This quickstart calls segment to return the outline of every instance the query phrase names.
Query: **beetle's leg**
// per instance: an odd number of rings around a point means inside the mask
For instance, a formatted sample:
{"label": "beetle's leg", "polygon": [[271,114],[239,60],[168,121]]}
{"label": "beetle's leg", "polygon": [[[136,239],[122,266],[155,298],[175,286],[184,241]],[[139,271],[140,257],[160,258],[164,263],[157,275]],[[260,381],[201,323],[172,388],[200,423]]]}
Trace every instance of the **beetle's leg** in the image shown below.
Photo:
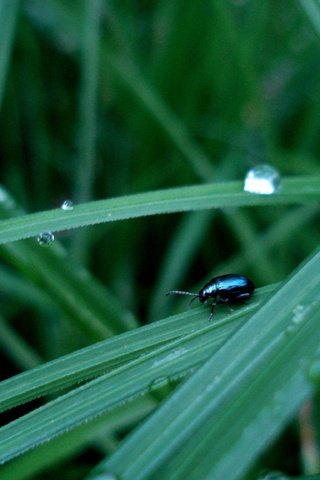
{"label": "beetle's leg", "polygon": [[209,321],[212,321],[213,319],[213,317],[214,309],[216,305],[216,301],[213,301],[211,305],[211,312],[209,316]]}
{"label": "beetle's leg", "polygon": [[188,305],[189,310],[191,307],[191,305],[195,299],[199,297],[198,293],[197,295],[196,293],[190,301]]}
{"label": "beetle's leg", "polygon": [[230,300],[230,299],[222,297],[220,297],[220,302],[228,305],[230,311],[232,312],[235,310],[231,307]]}
{"label": "beetle's leg", "polygon": [[228,305],[230,311],[233,312],[234,310],[231,306],[229,302],[227,302],[227,306]]}

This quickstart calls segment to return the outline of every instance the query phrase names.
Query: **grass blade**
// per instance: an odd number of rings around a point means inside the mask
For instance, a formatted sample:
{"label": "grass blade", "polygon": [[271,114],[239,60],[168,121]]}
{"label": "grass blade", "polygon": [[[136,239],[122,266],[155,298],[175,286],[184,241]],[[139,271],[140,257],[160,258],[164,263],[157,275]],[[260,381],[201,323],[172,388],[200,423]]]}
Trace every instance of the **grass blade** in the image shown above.
{"label": "grass blade", "polygon": [[4,243],[34,236],[42,232],[62,230],[106,222],[159,214],[214,208],[242,206],[273,205],[320,202],[320,176],[311,177],[299,177],[283,180],[283,188],[278,194],[265,196],[249,194],[243,191],[243,184],[239,182],[233,182],[192,186],[157,191],[92,202],[76,206],[70,212],[57,209],[4,220],[0,222],[0,243]]}
{"label": "grass blade", "polygon": [[5,84],[12,47],[14,39],[15,27],[18,13],[19,5],[19,0],[2,0],[0,7],[0,107],[1,107],[5,85]]}
{"label": "grass blade", "polygon": [[[4,462],[89,420],[137,396],[157,388],[157,380],[162,379],[176,379],[189,373],[200,365],[214,350],[218,349],[225,340],[238,327],[239,318],[245,320],[248,316],[245,308],[240,308],[237,312],[231,313],[238,322],[233,325],[227,321],[225,325],[211,322],[206,319],[202,328],[197,328],[189,334],[140,354],[137,358],[128,361],[106,374],[81,386],[14,421],[0,429],[0,462]],[[68,372],[58,367],[57,361],[50,364],[46,371],[41,367],[28,375],[27,371],[24,375],[24,383],[18,381],[10,380],[2,383],[2,397],[4,406],[6,393],[11,382],[11,397],[13,392],[12,387],[16,389],[17,394],[26,395],[26,390],[32,393],[40,392],[39,381],[51,383],[55,376],[56,380],[55,388],[66,384],[65,379]],[[77,374],[76,370],[82,355],[80,351],[80,355],[73,355],[69,357],[74,380]],[[87,366],[94,358],[92,348],[85,351]],[[129,345],[125,337],[122,342],[117,344],[117,356],[121,351],[121,346]],[[30,386],[31,377],[39,382],[34,382],[34,392]],[[49,376],[49,380],[43,380],[50,371],[53,375]],[[91,372],[98,372],[97,366]],[[109,366],[105,361],[105,369]],[[137,341],[141,341],[137,335]],[[64,363],[60,361],[60,367]],[[154,330],[153,324],[150,329]]]}
{"label": "grass blade", "polygon": [[[79,145],[79,164],[75,181],[76,189],[74,198],[76,203],[81,203],[89,201],[92,197],[95,176],[97,125],[98,121],[97,114],[97,96],[99,73],[99,58],[100,28],[102,9],[102,4],[101,0],[87,0],[85,3],[81,70],[82,80],[80,91],[80,114],[79,137],[78,141]],[[82,263],[86,263],[88,252],[88,231],[82,230],[73,240],[73,250],[77,259]]]}
{"label": "grass blade", "polygon": [[318,36],[320,36],[320,7],[319,0],[299,0],[299,2],[304,11],[305,11],[306,15]]}
{"label": "grass blade", "polygon": [[[37,397],[54,392],[106,372],[142,355],[160,346],[196,332],[200,332],[208,327],[207,318],[207,312],[200,308],[171,317],[100,342],[47,363],[35,369],[19,374],[0,383],[0,412]],[[217,323],[211,326],[216,332],[216,349],[233,330],[239,327],[240,318],[244,313],[243,308],[240,312],[236,312],[220,325],[218,321],[226,313],[217,311]],[[273,287],[260,289],[247,307],[249,312],[257,307],[270,293]]]}

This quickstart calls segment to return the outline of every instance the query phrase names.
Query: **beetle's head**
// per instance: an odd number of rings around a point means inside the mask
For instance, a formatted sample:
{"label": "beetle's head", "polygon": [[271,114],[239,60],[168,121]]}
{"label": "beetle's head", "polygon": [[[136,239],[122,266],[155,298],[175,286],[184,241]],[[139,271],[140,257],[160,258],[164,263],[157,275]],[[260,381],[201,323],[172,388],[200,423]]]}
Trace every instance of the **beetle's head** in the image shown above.
{"label": "beetle's head", "polygon": [[208,299],[212,297],[212,292],[208,292],[204,287],[203,289],[201,289],[198,296],[199,298],[200,303],[205,303],[209,300]]}

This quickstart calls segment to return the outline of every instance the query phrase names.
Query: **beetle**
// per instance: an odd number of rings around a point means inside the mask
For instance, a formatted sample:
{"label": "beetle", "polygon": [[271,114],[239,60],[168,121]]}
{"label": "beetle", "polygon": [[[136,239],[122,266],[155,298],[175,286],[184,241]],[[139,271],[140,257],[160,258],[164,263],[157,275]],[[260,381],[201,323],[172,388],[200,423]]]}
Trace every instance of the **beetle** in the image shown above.
{"label": "beetle", "polygon": [[191,292],[175,290],[167,292],[167,295],[175,294],[182,295],[191,295],[193,297],[189,303],[189,307],[195,299],[199,298],[200,303],[205,304],[209,299],[213,299],[211,306],[210,321],[213,317],[214,309],[217,303],[227,303],[230,308],[230,303],[243,302],[251,297],[255,289],[254,283],[246,276],[238,274],[224,274],[226,275],[217,276],[213,278],[207,283],[204,286],[197,294]]}

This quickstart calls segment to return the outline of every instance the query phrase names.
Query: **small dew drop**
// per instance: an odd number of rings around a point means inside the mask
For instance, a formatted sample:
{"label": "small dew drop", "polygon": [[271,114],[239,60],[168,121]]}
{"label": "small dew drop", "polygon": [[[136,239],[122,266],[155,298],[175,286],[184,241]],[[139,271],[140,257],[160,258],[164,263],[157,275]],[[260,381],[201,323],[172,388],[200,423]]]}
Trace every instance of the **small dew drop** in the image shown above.
{"label": "small dew drop", "polygon": [[49,231],[50,232],[45,232],[37,236],[37,241],[39,245],[43,246],[47,246],[51,244],[53,242],[55,238],[53,233]]}
{"label": "small dew drop", "polygon": [[149,386],[149,392],[155,400],[160,401],[161,401],[170,393],[172,389],[172,385],[170,380],[169,377],[163,376],[152,381]]}
{"label": "small dew drop", "polygon": [[181,381],[181,377],[176,376],[176,378],[169,376],[162,376],[157,378],[150,382],[148,390],[152,397],[157,401],[161,401],[169,395]]}
{"label": "small dew drop", "polygon": [[292,322],[297,325],[302,323],[305,319],[306,317],[307,309],[302,305],[297,305],[293,310],[293,315]]}
{"label": "small dew drop", "polygon": [[169,379],[167,377],[163,376],[164,377],[160,377],[154,380],[150,383],[149,390],[152,392],[156,391],[154,390],[162,389],[165,387],[167,387],[169,383]]}
{"label": "small dew drop", "polygon": [[160,358],[156,359],[152,365],[153,368],[157,368],[161,365],[165,364],[166,363],[170,363],[175,360],[179,358],[181,356],[187,353],[188,350],[185,348],[177,348],[177,349]]}
{"label": "small dew drop", "polygon": [[307,320],[307,314],[309,309],[310,308],[302,305],[296,305],[292,312],[292,317],[291,322],[288,326],[285,331],[289,335],[293,334],[299,331],[301,327],[305,320]]}
{"label": "small dew drop", "polygon": [[299,329],[297,325],[298,324],[293,324],[290,324],[287,328],[286,326],[285,333],[289,336],[290,336],[296,333]]}
{"label": "small dew drop", "polygon": [[73,202],[71,201],[73,200],[66,200],[62,203],[61,208],[61,209],[66,210],[72,210],[74,206]]}
{"label": "small dew drop", "polygon": [[262,164],[251,169],[247,172],[245,179],[244,186],[244,190],[251,193],[255,193],[265,195],[273,194],[279,191],[281,184],[281,180],[279,172],[275,168],[271,166],[266,164]]}

